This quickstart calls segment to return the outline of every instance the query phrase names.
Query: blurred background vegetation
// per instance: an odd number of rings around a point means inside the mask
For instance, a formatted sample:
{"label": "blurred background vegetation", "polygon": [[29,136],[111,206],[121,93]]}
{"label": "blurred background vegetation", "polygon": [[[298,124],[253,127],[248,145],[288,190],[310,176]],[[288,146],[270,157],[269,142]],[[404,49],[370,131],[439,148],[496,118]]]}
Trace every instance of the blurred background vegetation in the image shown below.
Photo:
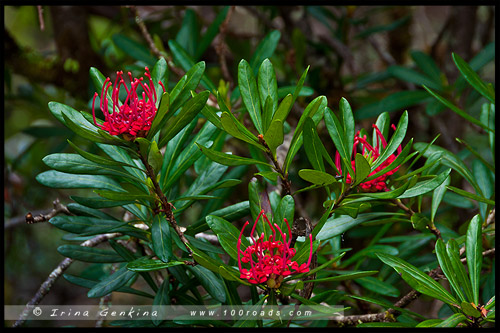
{"label": "blurred background vegetation", "polygon": [[[65,140],[69,138],[78,146],[92,149],[89,143],[75,137],[52,117],[47,107],[48,101],[57,101],[81,110],[91,110],[93,91],[88,72],[91,65],[110,77],[116,70],[128,70],[141,75],[145,65],[153,66],[155,58],[136,21],[135,9],[149,31],[158,50],[170,54],[168,41],[175,40],[197,61],[204,60],[207,65],[206,75],[217,85],[222,79],[231,92],[235,86],[238,62],[243,58],[249,60],[259,51],[258,45],[265,38],[280,38],[270,58],[277,72],[279,87],[294,85],[306,67],[310,67],[303,94],[292,111],[291,127],[297,121],[305,105],[316,96],[326,95],[330,108],[336,110],[340,98],[345,97],[351,105],[359,128],[369,128],[380,112],[389,111],[395,124],[404,110],[409,110],[410,119],[407,140],[412,137],[418,142],[429,142],[440,132],[440,137],[436,143],[466,160],[470,153],[454,139],[460,136],[478,151],[489,148],[484,135],[434,99],[420,86],[423,82],[477,118],[484,99],[462,83],[461,91],[451,87],[459,75],[451,57],[453,51],[469,62],[485,81],[495,83],[495,6],[341,6],[335,7],[299,6],[141,6],[136,8],[105,6],[4,6],[4,198],[5,304],[26,304],[50,272],[64,258],[54,250],[63,243],[62,232],[49,225],[26,225],[23,218],[27,212],[49,212],[56,197],[66,204],[76,191],[50,190],[34,181],[37,174],[48,169],[41,160],[49,153],[72,151]],[[87,299],[85,291],[61,279],[43,303],[50,304],[92,304],[99,300]],[[446,213],[450,215],[448,229],[464,233],[462,224],[473,215],[468,201],[450,195],[444,199],[454,208]],[[315,193],[304,192],[302,196],[305,210],[314,218],[319,212],[322,201]],[[345,247],[359,248],[372,230],[367,227],[353,230]],[[170,72],[169,84],[174,84],[185,71],[173,58],[178,70]],[[307,158],[298,158],[294,169],[308,168]],[[245,193],[251,172],[238,193]],[[291,171],[292,182],[303,182]],[[217,21],[221,28],[214,30],[212,23]],[[92,264],[84,269],[92,275]],[[329,136],[326,131],[318,129],[321,135]],[[210,44],[198,47],[209,39]],[[70,270],[82,270],[76,265]],[[228,200],[246,200],[242,197]]]}

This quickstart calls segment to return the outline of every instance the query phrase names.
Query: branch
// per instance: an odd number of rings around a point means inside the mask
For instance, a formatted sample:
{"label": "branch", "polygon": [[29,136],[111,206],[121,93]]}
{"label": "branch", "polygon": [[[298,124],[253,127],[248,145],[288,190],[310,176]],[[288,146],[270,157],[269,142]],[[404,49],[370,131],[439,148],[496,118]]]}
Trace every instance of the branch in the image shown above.
{"label": "branch", "polygon": [[[341,316],[337,318],[332,320],[334,322],[338,324],[345,325],[353,325],[364,322],[382,322],[395,321],[394,315],[401,312],[393,308],[391,308],[384,312],[369,314],[357,315],[345,316]],[[422,294],[416,290],[412,290],[394,304],[394,308],[404,308],[416,299]],[[428,275],[434,279],[437,280],[441,279],[442,275],[442,271],[440,267],[437,268],[429,272]],[[495,255],[495,248],[484,251],[481,255],[485,256]],[[462,258],[461,261],[462,263],[466,263],[467,258]]]}
{"label": "branch", "polygon": [[[26,320],[29,311],[32,306],[39,304],[42,300],[49,292],[56,281],[73,262],[74,260],[70,258],[65,258],[49,275],[47,279],[43,283],[32,299],[27,303],[25,308],[21,314],[18,320],[14,323],[13,327],[18,327],[23,324]],[[122,235],[119,233],[111,233],[107,234],[104,234],[97,236],[82,243],[80,246],[93,247],[112,238],[118,237]]]}
{"label": "branch", "polygon": [[192,258],[192,251],[188,245],[189,243],[184,234],[177,223],[174,215],[172,211],[173,206],[167,199],[156,179],[156,175],[153,169],[146,159],[142,154],[140,150],[139,144],[137,142],[137,152],[142,162],[146,168],[146,174],[151,180],[153,184],[155,192],[160,200],[162,206],[162,210],[165,214],[166,219],[174,229],[185,246],[188,253]]}
{"label": "branch", "polygon": [[47,214],[43,215],[44,214],[41,214],[37,216],[33,216],[31,212],[28,212],[25,217],[26,224],[30,224],[44,222],[48,221],[53,217],[61,213],[63,213],[67,215],[74,215],[68,209],[65,205],[61,204],[59,199],[57,197],[57,199],[53,201],[54,208]]}
{"label": "branch", "polygon": [[230,83],[231,88],[235,87],[234,86],[234,81],[228,69],[225,55],[226,49],[226,45],[224,41],[226,35],[226,31],[228,24],[235,9],[235,6],[230,6],[229,10],[225,19],[219,28],[218,42],[215,48],[215,50],[219,58],[219,62],[221,67],[222,74],[225,80]]}

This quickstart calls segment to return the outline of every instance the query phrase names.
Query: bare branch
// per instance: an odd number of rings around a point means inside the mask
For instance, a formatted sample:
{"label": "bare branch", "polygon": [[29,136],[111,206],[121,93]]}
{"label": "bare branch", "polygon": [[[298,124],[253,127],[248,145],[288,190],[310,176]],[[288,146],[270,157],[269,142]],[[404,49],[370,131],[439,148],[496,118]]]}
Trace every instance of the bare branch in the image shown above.
{"label": "bare branch", "polygon": [[[48,293],[57,280],[64,272],[73,262],[74,260],[70,258],[65,258],[49,275],[47,279],[43,283],[32,299],[27,303],[25,308],[19,318],[14,324],[13,327],[18,327],[24,323],[27,317],[30,307],[39,304]],[[122,235],[119,233],[111,233],[107,234],[104,234],[97,236],[82,243],[80,246],[93,247],[112,238],[118,237]]]}

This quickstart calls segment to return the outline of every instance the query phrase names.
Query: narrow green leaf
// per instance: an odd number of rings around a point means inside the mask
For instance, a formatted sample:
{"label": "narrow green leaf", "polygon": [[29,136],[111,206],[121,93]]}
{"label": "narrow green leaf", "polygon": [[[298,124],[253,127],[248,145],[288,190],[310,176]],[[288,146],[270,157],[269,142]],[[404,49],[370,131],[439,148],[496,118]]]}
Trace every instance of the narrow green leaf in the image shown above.
{"label": "narrow green leaf", "polygon": [[315,124],[309,116],[304,123],[303,137],[304,145],[307,157],[314,169],[321,171],[325,171],[323,160],[322,144],[317,133]]}
{"label": "narrow green leaf", "polygon": [[432,196],[431,209],[431,221],[434,222],[434,219],[440,204],[445,194],[447,189],[447,185],[449,185],[451,180],[450,176],[448,176],[441,185],[438,186],[434,191]]}
{"label": "narrow green leaf", "polygon": [[491,205],[495,205],[495,201],[493,200],[487,199],[483,197],[455,187],[447,185],[446,188],[462,196],[470,199],[476,201],[485,203]]}
{"label": "narrow green leaf", "polygon": [[207,292],[216,300],[222,302],[226,302],[226,295],[222,280],[211,271],[202,266],[198,265],[196,266],[188,266],[189,270],[193,273],[200,282]]}
{"label": "narrow green leaf", "polygon": [[439,264],[443,272],[447,278],[451,286],[462,302],[465,301],[465,297],[460,285],[459,280],[457,276],[457,273],[451,263],[451,261],[446,250],[447,250],[442,239],[437,239],[435,249]]}
{"label": "narrow green leaf", "polygon": [[325,172],[320,171],[311,169],[303,169],[298,171],[298,173],[301,178],[316,185],[323,186],[330,185],[328,184],[336,183],[337,181],[335,177]]}
{"label": "narrow green leaf", "polygon": [[470,303],[473,299],[473,296],[471,283],[467,274],[463,263],[461,262],[459,252],[459,248],[458,244],[454,239],[450,239],[446,245],[446,252],[448,256],[453,269],[457,277],[458,285],[464,292],[466,298]]}
{"label": "narrow green leaf", "polygon": [[355,180],[353,184],[353,186],[355,186],[363,182],[371,172],[371,168],[369,163],[362,154],[358,153],[357,153],[355,157]]}
{"label": "narrow green leaf", "polygon": [[84,246],[76,245],[62,245],[57,248],[57,250],[61,255],[77,260],[86,262],[101,263],[110,263],[121,262],[126,261],[114,251],[104,249],[88,247]]}
{"label": "narrow green leaf", "polygon": [[397,199],[409,198],[421,195],[432,191],[436,188],[443,183],[450,173],[452,169],[448,169],[432,179],[419,182],[414,186],[408,189],[402,194]]}
{"label": "narrow green leaf", "polygon": [[[230,223],[222,218],[217,216],[210,215],[206,217],[206,221],[211,230],[216,234],[222,247],[233,259],[238,260],[237,245],[238,240],[240,231]],[[242,236],[241,250],[244,251],[250,244],[246,238]]]}
{"label": "narrow green leaf", "polygon": [[181,261],[175,261],[165,262],[157,259],[140,258],[133,261],[131,261],[127,264],[126,268],[131,271],[138,272],[145,272],[163,269],[179,265],[184,265],[185,263]]}
{"label": "narrow green leaf", "polygon": [[495,131],[485,125],[480,121],[474,118],[441,96],[424,85],[423,84],[424,89],[425,89],[434,97],[447,107],[460,116],[466,120],[482,128],[487,131],[493,132]]}
{"label": "narrow green leaf", "polygon": [[263,134],[262,120],[261,109],[259,100],[259,96],[257,88],[257,84],[254,75],[250,66],[246,60],[242,59],[238,66],[238,84],[241,92],[241,96],[244,104],[248,111],[250,117],[253,123],[259,134]]}
{"label": "narrow green leaf", "polygon": [[331,277],[316,279],[311,280],[307,280],[308,284],[310,282],[329,282],[336,281],[334,282],[340,281],[351,280],[360,278],[364,277],[378,273],[378,271],[361,271],[359,272],[349,273]]}
{"label": "narrow green leaf", "polygon": [[90,298],[95,298],[104,296],[126,285],[129,281],[137,276],[137,272],[129,271],[126,267],[122,267],[114,273],[104,279],[98,283],[88,291],[87,296]]}
{"label": "narrow green leaf", "polygon": [[[265,59],[260,66],[257,79],[258,84],[258,88],[261,106],[264,111],[263,116],[263,123],[269,125],[271,122],[274,113],[277,108],[278,102],[276,74],[273,66],[269,59]],[[270,112],[266,111],[265,105],[268,98],[270,98]],[[263,130],[266,131],[268,126],[263,126]]]}
{"label": "narrow green leaf", "polygon": [[279,30],[273,30],[267,34],[261,41],[257,46],[250,60],[250,66],[253,71],[253,74],[256,75],[262,62],[267,58],[270,58],[273,54],[278,44],[281,34]]}
{"label": "narrow green leaf", "polygon": [[170,234],[170,227],[163,214],[153,216],[153,221],[151,227],[151,237],[154,251],[158,258],[164,262],[168,262],[175,258],[172,248],[172,240]]}
{"label": "narrow green leaf", "polygon": [[435,326],[436,327],[455,327],[460,323],[464,321],[466,321],[467,318],[461,313],[456,313],[454,314],[445,320]]}
{"label": "narrow green leaf", "polygon": [[114,180],[106,176],[92,175],[77,175],[71,174],[50,170],[36,176],[36,180],[43,185],[53,188],[64,188],[68,189],[81,188],[94,188],[112,190],[123,191],[122,187]]}
{"label": "narrow green leaf", "polygon": [[218,163],[229,166],[243,165],[247,165],[260,164],[272,167],[269,163],[264,162],[250,158],[242,157],[217,151],[212,149],[207,148],[197,143],[196,144],[203,154],[212,160]]}
{"label": "narrow green leaf", "polygon": [[266,132],[264,136],[264,139],[272,153],[274,157],[275,156],[277,147],[281,145],[282,144],[284,139],[283,132],[283,123],[279,120],[273,120]]}
{"label": "narrow green leaf", "polygon": [[494,104],[495,102],[495,97],[494,90],[489,89],[474,70],[470,66],[467,62],[458,55],[456,53],[452,53],[452,57],[457,67],[463,76],[472,87],[476,90],[482,95],[489,100]]}
{"label": "narrow green leaf", "polygon": [[438,299],[448,304],[458,307],[458,302],[451,294],[432,278],[414,266],[399,258],[385,253],[376,253],[380,260],[397,271],[406,282],[413,288],[422,293]]}
{"label": "narrow green leaf", "polygon": [[482,254],[482,226],[480,215],[477,215],[472,218],[467,230],[466,239],[466,250],[467,264],[469,272],[470,279],[472,287],[473,297],[473,301],[476,305],[479,304],[479,293],[482,263],[483,259]]}
{"label": "narrow green leaf", "polygon": [[324,116],[326,125],[328,132],[334,143],[336,148],[339,153],[342,160],[350,175],[354,174],[350,160],[352,146],[348,146],[345,134],[340,122],[331,109],[327,108]]}

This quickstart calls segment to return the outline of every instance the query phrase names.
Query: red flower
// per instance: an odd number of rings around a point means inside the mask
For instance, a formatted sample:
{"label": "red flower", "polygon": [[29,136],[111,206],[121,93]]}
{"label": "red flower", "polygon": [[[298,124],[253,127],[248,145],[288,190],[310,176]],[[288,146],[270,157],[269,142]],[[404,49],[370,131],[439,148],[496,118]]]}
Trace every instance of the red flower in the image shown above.
{"label": "red flower", "polygon": [[[353,155],[355,155],[358,145],[360,145],[362,154],[370,164],[376,160],[381,154],[382,150],[386,148],[387,144],[386,140],[377,126],[374,124],[371,126],[375,129],[377,141],[376,147],[374,147],[367,142],[366,135],[360,138],[360,131],[355,135],[353,149]],[[386,183],[387,177],[393,174],[398,170],[399,166],[371,180],[361,183],[360,186],[365,192],[373,192],[388,191],[387,185]],[[391,164],[401,152],[401,145],[397,149],[397,155],[392,154],[375,169],[369,176],[372,176]],[[341,170],[340,155],[337,150],[335,158],[335,164],[341,175]],[[347,173],[346,180],[347,184],[352,182],[352,176]],[[355,160],[351,161],[352,168],[355,172]],[[393,130],[397,129],[392,125]],[[380,145],[382,142],[382,148]]]}
{"label": "red flower", "polygon": [[[149,81],[149,85],[142,82],[143,78],[132,78],[130,71],[128,74],[130,81],[130,89],[127,87],[123,78],[123,71],[118,71],[116,79],[112,89],[111,97],[113,113],[108,113],[108,105],[109,101],[107,93],[112,84],[110,77],[106,78],[101,91],[100,102],[100,108],[104,115],[106,121],[101,125],[97,124],[95,116],[95,103],[96,97],[100,95],[96,92],[93,99],[93,105],[92,109],[94,124],[102,129],[112,135],[118,135],[123,134],[125,139],[131,141],[138,137],[145,137],[150,128],[157,111],[156,105],[157,99],[157,95],[148,67],[145,67],[145,75]],[[119,95],[122,84],[128,94],[122,105],[119,105]],[[137,92],[138,86],[142,87],[142,97]],[[165,88],[160,80],[159,83],[165,92]]]}
{"label": "red flower", "polygon": [[[241,249],[241,243],[243,232],[249,222],[245,223],[240,233],[237,244],[238,262],[239,268],[241,273],[240,278],[245,279],[254,284],[265,283],[271,288],[279,288],[283,278],[291,274],[308,272],[312,257],[312,252],[313,248],[312,241],[312,235],[309,235],[310,245],[310,255],[307,263],[304,263],[299,266],[296,262],[291,260],[296,253],[295,248],[290,248],[291,238],[291,230],[287,220],[284,219],[288,229],[288,237],[275,222],[272,226],[263,210],[262,210],[254,223],[250,236],[252,240],[253,244],[249,246],[243,251]],[[268,240],[265,240],[264,232],[256,241],[253,236],[258,222],[262,216],[270,227],[272,232]],[[242,268],[241,262],[246,263],[250,263],[250,269]],[[276,239],[277,231],[281,236],[281,240]]]}

